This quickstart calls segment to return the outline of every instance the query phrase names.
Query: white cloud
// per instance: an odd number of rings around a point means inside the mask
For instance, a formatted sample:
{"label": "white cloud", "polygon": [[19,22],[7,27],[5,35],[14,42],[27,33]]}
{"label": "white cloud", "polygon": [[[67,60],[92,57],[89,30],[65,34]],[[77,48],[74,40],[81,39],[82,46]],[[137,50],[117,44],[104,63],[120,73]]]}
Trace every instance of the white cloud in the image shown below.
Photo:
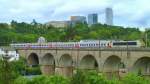
{"label": "white cloud", "polygon": [[131,26],[136,26],[145,27],[150,26],[148,23],[150,22],[149,17],[150,19],[150,7],[149,5],[150,1],[148,0],[105,0],[0,0],[0,17],[0,22],[8,22],[12,20],[13,19],[20,21],[26,21],[28,22],[33,20],[31,19],[37,19],[38,21],[43,23],[44,22],[51,20],[62,20],[69,19],[69,16],[74,15],[86,15],[90,13],[98,13],[99,15],[99,22],[100,20],[103,24],[104,22],[105,21],[100,19],[104,19],[104,9],[107,7],[112,7],[114,11],[114,22],[116,25]]}

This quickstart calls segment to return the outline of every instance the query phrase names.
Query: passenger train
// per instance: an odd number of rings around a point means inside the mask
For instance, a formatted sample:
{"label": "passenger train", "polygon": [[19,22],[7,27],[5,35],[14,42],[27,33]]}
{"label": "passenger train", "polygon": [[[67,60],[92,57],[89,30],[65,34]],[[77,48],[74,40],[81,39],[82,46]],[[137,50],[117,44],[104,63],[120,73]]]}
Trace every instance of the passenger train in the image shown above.
{"label": "passenger train", "polygon": [[32,43],[28,43],[14,44],[10,44],[11,47],[18,48],[34,48],[32,49],[36,48],[34,49],[41,48],[109,48],[124,47],[141,47],[141,45],[140,41],[121,41],[105,40],[82,40],[78,42],[46,42]]}

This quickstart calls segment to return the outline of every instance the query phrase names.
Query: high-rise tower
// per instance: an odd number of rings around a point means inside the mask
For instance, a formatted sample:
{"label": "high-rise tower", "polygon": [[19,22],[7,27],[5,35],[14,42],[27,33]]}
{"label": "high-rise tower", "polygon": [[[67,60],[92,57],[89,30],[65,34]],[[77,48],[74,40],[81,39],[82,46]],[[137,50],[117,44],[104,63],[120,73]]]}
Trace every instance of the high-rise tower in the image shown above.
{"label": "high-rise tower", "polygon": [[112,8],[106,8],[106,12],[105,10],[106,15],[105,20],[106,18],[106,24],[109,25],[113,25],[113,12]]}
{"label": "high-rise tower", "polygon": [[96,14],[89,14],[88,17],[88,25],[91,25],[99,23],[98,22],[98,15]]}

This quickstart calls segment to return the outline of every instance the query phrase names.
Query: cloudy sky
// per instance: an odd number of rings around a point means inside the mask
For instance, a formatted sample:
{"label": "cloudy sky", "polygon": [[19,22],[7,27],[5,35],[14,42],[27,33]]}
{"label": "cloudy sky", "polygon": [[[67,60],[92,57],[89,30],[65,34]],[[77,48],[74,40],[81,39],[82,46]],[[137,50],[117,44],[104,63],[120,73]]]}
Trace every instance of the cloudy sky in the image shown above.
{"label": "cloudy sky", "polygon": [[31,19],[36,19],[37,22],[44,23],[53,20],[69,20],[69,17],[72,15],[82,15],[86,16],[90,13],[98,13],[99,15],[99,22],[104,23],[105,21],[105,8],[110,7],[114,8],[113,9],[114,15],[114,24],[117,25],[135,27],[140,27],[144,28],[146,27],[150,27],[150,5],[149,7],[150,0],[0,0],[0,22],[10,22],[11,20],[15,20],[19,22],[23,22],[22,21],[26,22],[30,22],[33,20]]}

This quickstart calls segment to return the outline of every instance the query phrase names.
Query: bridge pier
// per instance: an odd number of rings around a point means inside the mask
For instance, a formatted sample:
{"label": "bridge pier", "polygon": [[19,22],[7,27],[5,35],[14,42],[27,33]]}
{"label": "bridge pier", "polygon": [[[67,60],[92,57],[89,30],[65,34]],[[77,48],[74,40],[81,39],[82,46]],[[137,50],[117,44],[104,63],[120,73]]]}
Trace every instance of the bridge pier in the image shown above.
{"label": "bridge pier", "polygon": [[70,67],[56,67],[55,70],[55,74],[56,74],[66,77],[72,77],[73,75],[73,70],[74,70],[72,66],[68,66]]}
{"label": "bridge pier", "polygon": [[53,65],[42,65],[41,67],[41,71],[43,75],[54,75],[55,71],[55,66]]}

